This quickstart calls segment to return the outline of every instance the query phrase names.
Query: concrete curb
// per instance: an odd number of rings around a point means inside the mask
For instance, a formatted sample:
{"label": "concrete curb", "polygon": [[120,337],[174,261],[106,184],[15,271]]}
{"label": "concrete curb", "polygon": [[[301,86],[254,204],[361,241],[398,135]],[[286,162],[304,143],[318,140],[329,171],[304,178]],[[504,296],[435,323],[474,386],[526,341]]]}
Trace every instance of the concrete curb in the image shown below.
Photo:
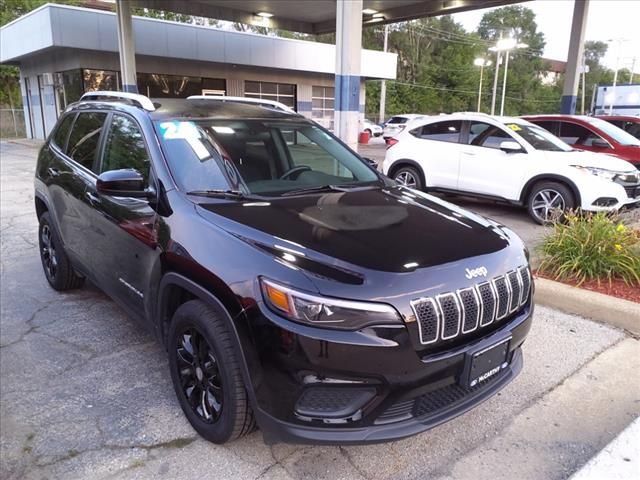
{"label": "concrete curb", "polygon": [[640,304],[622,299],[615,298],[604,294],[574,287],[559,282],[537,277],[535,281],[535,302],[565,312],[581,316],[626,330],[635,336],[640,336]]}

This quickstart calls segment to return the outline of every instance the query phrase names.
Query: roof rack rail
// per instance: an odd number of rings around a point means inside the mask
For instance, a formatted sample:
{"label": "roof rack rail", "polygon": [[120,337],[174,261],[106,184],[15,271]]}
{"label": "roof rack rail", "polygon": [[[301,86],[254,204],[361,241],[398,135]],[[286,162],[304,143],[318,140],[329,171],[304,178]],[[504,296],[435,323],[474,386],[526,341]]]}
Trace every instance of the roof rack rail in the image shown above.
{"label": "roof rack rail", "polygon": [[289,113],[295,113],[294,110],[283,103],[271,100],[248,97],[225,96],[219,95],[193,95],[186,98],[189,100],[212,100],[216,101],[242,103],[260,105],[277,109]]}
{"label": "roof rack rail", "polygon": [[155,107],[152,101],[146,96],[139,94],[127,92],[111,91],[94,91],[83,94],[80,100],[122,100],[126,100],[148,111],[155,111]]}

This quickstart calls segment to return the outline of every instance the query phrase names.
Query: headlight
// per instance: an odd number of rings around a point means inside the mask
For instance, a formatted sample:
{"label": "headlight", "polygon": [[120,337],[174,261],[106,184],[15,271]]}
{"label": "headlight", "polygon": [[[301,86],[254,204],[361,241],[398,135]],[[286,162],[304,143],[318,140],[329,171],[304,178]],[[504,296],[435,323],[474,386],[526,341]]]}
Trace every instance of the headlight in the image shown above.
{"label": "headlight", "polygon": [[267,279],[260,278],[260,283],[264,299],[267,305],[272,311],[289,319],[298,322],[321,327],[345,330],[357,330],[370,325],[377,325],[402,324],[402,320],[394,308],[384,304],[335,299],[300,292]]}
{"label": "headlight", "polygon": [[621,173],[619,172],[600,168],[592,167],[588,167],[576,165],[572,165],[572,167],[577,169],[583,173],[595,175],[599,177],[607,180],[612,181]]}

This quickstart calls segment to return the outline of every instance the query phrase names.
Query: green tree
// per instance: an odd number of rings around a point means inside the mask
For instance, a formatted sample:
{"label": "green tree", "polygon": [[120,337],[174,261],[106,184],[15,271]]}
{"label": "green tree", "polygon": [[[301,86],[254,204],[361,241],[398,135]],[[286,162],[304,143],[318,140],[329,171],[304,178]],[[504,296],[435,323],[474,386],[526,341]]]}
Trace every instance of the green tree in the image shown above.
{"label": "green tree", "polygon": [[519,5],[515,5],[494,10],[484,14],[478,27],[478,33],[481,38],[494,44],[501,38],[515,38],[518,42],[527,44],[528,48],[512,50],[510,54],[505,106],[505,113],[514,115],[557,110],[559,104],[561,93],[558,85],[548,86],[542,84],[540,76],[547,66],[541,58],[546,42],[543,33],[539,32],[534,13],[531,9]]}

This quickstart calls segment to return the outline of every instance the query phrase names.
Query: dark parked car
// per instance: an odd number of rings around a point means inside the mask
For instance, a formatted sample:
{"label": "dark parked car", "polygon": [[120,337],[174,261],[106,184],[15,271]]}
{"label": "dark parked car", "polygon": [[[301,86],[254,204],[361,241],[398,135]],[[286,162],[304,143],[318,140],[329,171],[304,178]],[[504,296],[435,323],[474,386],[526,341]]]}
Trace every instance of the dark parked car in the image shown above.
{"label": "dark parked car", "polygon": [[546,129],[565,142],[577,149],[609,154],[627,161],[640,168],[640,141],[629,133],[606,121],[595,117],[572,115],[536,115],[522,117],[527,120]]}
{"label": "dark parked car", "polygon": [[41,257],[47,281],[58,291],[81,286],[86,277],[152,330],[167,350],[174,388],[185,415],[203,438],[219,443],[238,438],[259,425],[267,442],[364,443],[394,439],[418,433],[461,414],[495,394],[515,377],[522,367],[521,347],[529,330],[533,311],[531,278],[525,246],[510,229],[421,192],[394,184],[319,125],[272,102],[195,98],[154,103],[141,95],[94,91],[66,109],[40,153],[36,170],[35,195]]}
{"label": "dark parked car", "polygon": [[608,116],[606,115],[601,115],[594,117],[606,121],[625,131],[635,137],[635,138],[640,140],[640,117],[635,116],[615,115]]}

